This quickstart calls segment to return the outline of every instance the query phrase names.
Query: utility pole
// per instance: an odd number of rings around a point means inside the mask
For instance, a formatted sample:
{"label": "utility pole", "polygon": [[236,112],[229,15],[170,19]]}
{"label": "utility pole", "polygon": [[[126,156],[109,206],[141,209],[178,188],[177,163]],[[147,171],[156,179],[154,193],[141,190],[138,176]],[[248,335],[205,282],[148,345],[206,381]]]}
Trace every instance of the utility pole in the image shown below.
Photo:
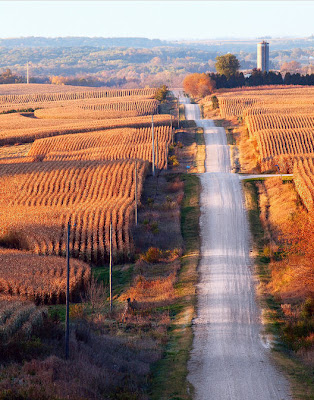
{"label": "utility pole", "polygon": [[156,169],[158,175],[158,130],[156,133]]}
{"label": "utility pole", "polygon": [[171,127],[171,144],[173,144],[173,126],[172,119],[172,115],[170,115]]}
{"label": "utility pole", "polygon": [[155,175],[155,159],[154,142],[154,127],[153,114],[152,116],[152,173],[154,177]]}
{"label": "utility pole", "polygon": [[138,201],[137,184],[137,160],[135,160],[135,224],[138,225]]}
{"label": "utility pole", "polygon": [[70,272],[70,222],[68,222],[67,229],[67,240],[66,253],[67,271],[66,292],[66,323],[65,342],[65,356],[67,360],[69,357],[69,292]]}
{"label": "utility pole", "polygon": [[29,63],[28,61],[26,65],[27,73],[27,84],[29,84]]}
{"label": "utility pole", "polygon": [[109,248],[110,252],[109,269],[109,288],[110,306],[110,314],[112,311],[112,221],[110,224],[110,234],[109,232],[110,240],[110,244]]}

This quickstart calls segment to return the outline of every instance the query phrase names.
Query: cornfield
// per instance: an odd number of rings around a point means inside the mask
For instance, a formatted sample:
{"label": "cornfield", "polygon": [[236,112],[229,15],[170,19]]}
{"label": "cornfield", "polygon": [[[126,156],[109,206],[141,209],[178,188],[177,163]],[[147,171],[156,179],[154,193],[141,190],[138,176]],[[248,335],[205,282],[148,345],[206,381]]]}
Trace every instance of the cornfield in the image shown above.
{"label": "cornfield", "polygon": [[[135,161],[127,160],[125,161],[87,161],[43,162],[4,164],[0,165],[0,202],[1,206],[0,215],[0,242],[7,246],[14,244],[16,248],[30,250],[35,253],[47,255],[65,255],[65,248],[66,228],[69,221],[73,227],[71,237],[70,249],[72,256],[88,261],[101,262],[107,259],[109,251],[109,226],[113,225],[113,249],[116,258],[128,258],[133,251],[133,244],[130,235],[130,229],[134,216],[134,209],[135,185],[134,181]],[[137,190],[140,198],[143,183],[148,166],[147,162],[137,160],[138,169]]]}
{"label": "cornfield", "polygon": [[[27,128],[20,129],[16,128],[1,130],[0,133],[0,145],[7,145],[19,143],[29,143],[41,138],[45,138],[53,136],[89,132],[122,127],[136,127],[151,126],[151,116],[139,116],[141,117],[101,120],[61,120],[57,123],[54,119],[52,123],[46,125],[47,120],[36,119],[38,122],[39,127],[34,126]],[[157,127],[159,125],[170,124],[170,115],[156,115],[154,118],[154,123]],[[46,122],[42,125],[42,121]],[[0,117],[0,124],[1,122],[1,115]],[[33,118],[26,118],[31,120]]]}
{"label": "cornfield", "polygon": [[156,114],[158,110],[158,101],[153,99],[139,97],[141,98],[135,98],[123,100],[114,98],[111,101],[101,102],[92,101],[75,103],[67,105],[69,103],[63,103],[63,106],[35,110],[34,114],[37,118],[46,119],[83,119],[87,118],[92,119],[99,119],[131,117]]}
{"label": "cornfield", "polygon": [[314,203],[314,154],[309,155],[304,155],[297,158],[294,163],[293,172],[295,186],[299,195],[308,211],[313,211]]}
{"label": "cornfield", "polygon": [[[64,258],[53,256],[41,256],[17,250],[6,250],[2,249],[0,252],[0,293],[12,296],[18,296],[22,299],[32,301],[36,304],[49,304],[64,303],[66,294],[66,263]],[[71,259],[70,266],[70,296],[71,300],[78,300],[82,291],[90,280],[91,274],[90,266],[79,260]],[[0,321],[1,319],[1,309],[0,311]]]}
{"label": "cornfield", "polygon": [[314,105],[309,104],[305,104],[302,108],[299,103],[294,105],[292,104],[267,104],[265,107],[261,106],[257,103],[258,104],[246,109],[243,112],[243,120],[247,117],[262,114],[284,114],[282,115],[291,114],[298,114],[301,110],[302,114],[314,114]]}
{"label": "cornfield", "polygon": [[236,97],[232,98],[228,98],[217,96],[219,101],[219,106],[220,114],[222,118],[226,118],[236,116],[241,116],[243,112],[243,111],[252,106],[255,104],[260,103],[259,99],[249,98],[238,98]]}
{"label": "cornfield", "polygon": [[[87,90],[50,87],[41,91],[42,85],[24,85],[21,89],[24,94],[13,93],[17,86],[12,87],[12,94],[8,94],[0,88],[0,111],[36,108],[35,113],[0,114],[0,146],[34,142],[26,156],[26,152],[10,150],[4,153],[0,160],[0,247],[0,295],[15,296],[40,304],[64,303],[65,283],[65,260],[66,248],[67,226],[71,225],[70,245],[71,265],[70,291],[72,299],[76,300],[90,278],[90,269],[86,263],[105,263],[109,257],[109,229],[112,224],[112,248],[115,261],[130,259],[134,251],[131,229],[134,220],[135,200],[135,190],[139,203],[145,178],[152,157],[151,115],[158,113],[158,101],[152,99],[157,89],[107,90]],[[42,314],[32,306],[19,305],[20,313],[14,305],[6,311],[2,321],[0,304],[0,337],[4,340],[17,329],[27,336],[32,334],[33,328],[43,318]],[[168,147],[172,139],[170,124],[170,115],[154,115],[155,131],[155,161],[159,169],[167,167]],[[137,167],[137,186],[135,189],[135,163]]]}
{"label": "cornfield", "polygon": [[220,112],[223,117],[242,117],[249,136],[245,148],[252,146],[251,150],[247,150],[247,154],[258,151],[257,159],[262,172],[271,170],[277,172],[280,167],[280,172],[292,172],[294,160],[304,154],[314,153],[314,87],[306,87],[292,86],[286,87],[269,87],[233,90],[217,95],[219,100]]}
{"label": "cornfield", "polygon": [[245,89],[231,90],[226,93],[218,94],[220,113],[223,118],[245,116],[249,109],[266,108],[271,107],[274,105],[289,107],[298,105],[302,109],[305,105],[309,106],[313,106],[314,102],[313,98],[314,92],[313,87],[282,87],[278,86],[274,87],[269,87],[260,88],[258,87],[250,89],[246,88]]}
{"label": "cornfield", "polygon": [[113,97],[122,98],[126,97],[135,96],[154,96],[156,92],[157,88],[146,88],[144,89],[124,89],[100,90],[96,90],[80,91],[78,90],[66,92],[48,93],[46,91],[39,93],[18,94],[10,95],[8,94],[4,95],[0,95],[0,104],[22,105],[26,105],[30,103],[59,102],[69,101],[73,100],[92,99],[109,98]]}
{"label": "cornfield", "polygon": [[[152,143],[151,128],[129,129],[125,128],[112,130],[87,133],[88,134],[68,135],[36,140],[29,151],[28,156],[46,161],[77,160],[106,160],[129,159],[140,159],[152,162]],[[155,144],[155,158],[158,162],[158,168],[167,168],[168,146],[171,142],[171,129],[167,126],[161,126],[154,129],[155,141],[158,142],[158,150]]]}
{"label": "cornfield", "polygon": [[43,323],[43,319],[47,314],[47,310],[44,308],[39,308],[32,304],[24,304],[18,301],[13,302],[9,302],[0,306],[0,342],[2,346],[4,345],[16,335],[25,339],[29,339],[35,329],[38,329]]}
{"label": "cornfield", "polygon": [[267,170],[276,169],[275,167],[281,157],[286,158],[286,161],[281,160],[281,172],[291,172],[292,167],[288,168],[287,159],[293,160],[294,156],[310,153],[314,153],[314,131],[310,129],[271,129],[267,130],[262,130],[257,132],[256,135],[257,143],[260,156],[262,172]]}
{"label": "cornfield", "polygon": [[276,130],[281,130],[305,128],[314,128],[314,115],[308,114],[302,114],[301,108],[299,114],[281,114],[277,113],[271,114],[259,114],[246,117],[245,121],[249,132],[250,136],[256,135],[256,132],[267,129]]}

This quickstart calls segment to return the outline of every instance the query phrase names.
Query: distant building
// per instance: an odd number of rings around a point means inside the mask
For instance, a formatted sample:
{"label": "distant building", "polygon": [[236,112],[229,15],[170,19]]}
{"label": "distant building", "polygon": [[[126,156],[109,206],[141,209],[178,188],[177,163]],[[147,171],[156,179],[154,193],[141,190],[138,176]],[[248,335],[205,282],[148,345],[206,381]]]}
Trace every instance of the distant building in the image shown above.
{"label": "distant building", "polygon": [[264,72],[264,71],[269,72],[269,43],[263,41],[257,44],[257,69],[258,69]]}

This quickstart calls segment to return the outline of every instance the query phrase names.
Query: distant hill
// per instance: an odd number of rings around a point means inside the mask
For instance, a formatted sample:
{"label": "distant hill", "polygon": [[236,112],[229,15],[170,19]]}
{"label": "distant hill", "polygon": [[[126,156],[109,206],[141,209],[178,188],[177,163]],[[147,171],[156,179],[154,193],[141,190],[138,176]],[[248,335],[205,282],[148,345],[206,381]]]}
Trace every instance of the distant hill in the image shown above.
{"label": "distant hill", "polygon": [[169,42],[157,39],[137,38],[108,38],[96,37],[92,38],[88,37],[59,37],[55,38],[37,37],[26,37],[24,38],[18,38],[0,39],[0,47],[7,47],[11,48],[20,47],[88,47],[97,47],[108,48],[117,47],[148,48],[169,45]]}

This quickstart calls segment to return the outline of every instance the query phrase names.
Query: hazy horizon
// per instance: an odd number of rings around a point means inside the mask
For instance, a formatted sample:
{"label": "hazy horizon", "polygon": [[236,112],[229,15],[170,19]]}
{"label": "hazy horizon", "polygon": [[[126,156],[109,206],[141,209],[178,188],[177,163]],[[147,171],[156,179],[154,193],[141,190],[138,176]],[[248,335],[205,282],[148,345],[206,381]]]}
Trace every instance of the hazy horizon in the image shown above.
{"label": "hazy horizon", "polygon": [[117,39],[121,38],[126,39],[130,38],[131,39],[142,39],[157,40],[173,42],[185,42],[198,41],[202,42],[211,41],[243,41],[268,40],[275,40],[298,39],[306,39],[314,35],[304,36],[274,36],[268,37],[264,36],[260,37],[235,37],[237,36],[229,37],[219,37],[197,38],[193,38],[193,37],[181,39],[161,39],[160,37],[156,37],[150,38],[146,36],[88,36],[84,35],[52,36],[42,36],[44,35],[34,36],[31,35],[27,36],[18,36],[4,37],[0,36],[0,39],[6,40],[15,39],[40,38],[50,39],[69,38],[86,38],[95,39],[99,38],[104,39]]}

